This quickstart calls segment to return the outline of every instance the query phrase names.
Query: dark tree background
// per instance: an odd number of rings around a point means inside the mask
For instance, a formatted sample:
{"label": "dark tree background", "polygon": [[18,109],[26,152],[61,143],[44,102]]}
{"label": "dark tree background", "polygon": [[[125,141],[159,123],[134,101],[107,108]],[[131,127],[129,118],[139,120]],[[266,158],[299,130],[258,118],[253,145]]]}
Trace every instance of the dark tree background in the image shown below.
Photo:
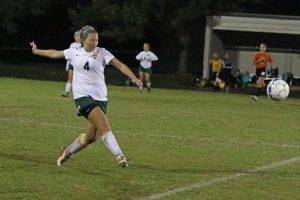
{"label": "dark tree background", "polygon": [[[6,54],[20,54],[29,50],[28,42],[34,40],[42,48],[66,49],[73,40],[73,32],[83,26],[88,24],[96,27],[100,34],[100,45],[108,49],[127,63],[134,65],[134,55],[142,49],[142,43],[146,41],[151,43],[153,51],[158,54],[160,60],[157,64],[156,72],[176,72],[181,73],[202,71],[202,65],[205,19],[207,15],[233,12],[288,15],[299,15],[300,1],[292,0],[266,0],[262,1],[258,0],[164,0],[62,0],[1,0],[0,15],[2,22],[0,27],[1,35],[0,47],[1,51],[0,60],[6,60],[13,59]],[[21,56],[16,59],[22,62],[26,60],[31,61],[28,57]]]}

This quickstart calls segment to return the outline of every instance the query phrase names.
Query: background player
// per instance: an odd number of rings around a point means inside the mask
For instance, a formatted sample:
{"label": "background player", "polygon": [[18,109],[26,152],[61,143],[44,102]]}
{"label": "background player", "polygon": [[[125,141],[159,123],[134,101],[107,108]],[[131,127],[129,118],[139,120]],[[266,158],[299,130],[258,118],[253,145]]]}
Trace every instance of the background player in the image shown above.
{"label": "background player", "polygon": [[140,79],[142,83],[140,87],[139,86],[139,91],[142,91],[143,85],[143,81],[145,80],[148,92],[150,92],[151,85],[150,76],[152,72],[152,68],[151,70],[152,65],[152,61],[157,61],[158,59],[158,57],[151,51],[150,50],[150,44],[148,43],[144,43],[143,46],[143,50],[145,51],[140,52],[136,57],[136,59],[140,61],[139,74],[139,79]]}
{"label": "background player", "polygon": [[[71,60],[67,60],[66,66],[66,70],[68,73],[68,77],[67,82],[65,88],[65,93],[62,94],[62,97],[68,97],[72,87],[73,71],[73,67],[71,63]],[[72,48],[81,47],[80,35],[80,31],[76,31],[74,34],[74,38],[75,42],[72,43],[69,48]]]}
{"label": "background player", "polygon": [[260,51],[255,53],[252,60],[253,60],[253,64],[256,68],[256,75],[258,78],[256,82],[256,90],[254,93],[254,95],[251,95],[251,98],[256,101],[257,101],[259,94],[260,96],[261,88],[264,87],[265,87],[265,79],[266,77],[268,64],[270,63],[270,67],[272,67],[272,56],[267,53],[266,52],[267,47],[266,44],[262,43],[261,45],[260,43]]}

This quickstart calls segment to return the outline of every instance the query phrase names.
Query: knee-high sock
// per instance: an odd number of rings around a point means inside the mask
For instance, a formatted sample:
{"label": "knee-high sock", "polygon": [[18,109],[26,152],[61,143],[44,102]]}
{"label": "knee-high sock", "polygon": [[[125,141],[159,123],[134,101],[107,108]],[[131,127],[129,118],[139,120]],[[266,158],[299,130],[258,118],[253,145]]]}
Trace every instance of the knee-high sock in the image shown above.
{"label": "knee-high sock", "polygon": [[139,87],[140,90],[144,89],[143,88],[143,81]]}
{"label": "knee-high sock", "polygon": [[67,81],[65,89],[66,93],[70,93],[72,85],[72,83],[68,82]]}
{"label": "knee-high sock", "polygon": [[84,133],[83,133],[79,135],[72,144],[67,147],[67,153],[70,154],[74,154],[81,150],[82,149],[87,146],[86,134]]}
{"label": "knee-high sock", "polygon": [[146,84],[149,89],[151,86],[151,82],[150,81],[146,81]]}
{"label": "knee-high sock", "polygon": [[123,154],[114,135],[111,131],[107,131],[109,132],[104,133],[101,137],[103,141],[106,146],[112,153],[115,157],[122,155],[123,155]]}

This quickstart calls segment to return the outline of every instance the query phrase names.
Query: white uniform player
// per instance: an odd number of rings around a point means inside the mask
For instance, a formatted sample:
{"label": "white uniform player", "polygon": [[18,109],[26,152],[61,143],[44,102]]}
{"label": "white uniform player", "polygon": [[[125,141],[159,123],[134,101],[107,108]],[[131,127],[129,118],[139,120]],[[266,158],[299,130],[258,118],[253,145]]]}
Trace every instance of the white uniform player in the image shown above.
{"label": "white uniform player", "polygon": [[[68,73],[68,79],[65,88],[65,93],[62,94],[62,97],[68,97],[72,87],[73,73],[73,67],[71,63],[71,60],[68,59],[66,65],[66,70]],[[76,31],[74,34],[74,38],[75,42],[72,43],[69,48],[73,48],[80,47],[82,46],[80,38],[80,31]]]}
{"label": "white uniform player", "polygon": [[57,160],[57,165],[60,166],[70,158],[74,154],[85,148],[87,145],[91,144],[101,138],[106,147],[110,150],[117,160],[120,167],[127,167],[128,163],[112,131],[106,114],[107,100],[107,88],[105,83],[104,72],[105,67],[108,63],[114,66],[131,79],[133,83],[140,86],[141,82],[127,66],[116,58],[108,51],[103,48],[97,47],[98,43],[98,33],[92,26],[86,26],[81,29],[80,36],[82,44],[82,47],[70,48],[63,51],[38,49],[34,42],[30,43],[32,47],[32,52],[37,55],[44,56],[51,58],[64,58],[71,60],[74,70],[74,87],[73,85],[74,100],[79,114],[85,117],[88,121],[85,133],[80,134],[70,145],[62,147],[60,156]]}
{"label": "white uniform player", "polygon": [[139,53],[136,57],[136,59],[140,61],[141,68],[142,66],[144,69],[148,69],[152,67],[152,61],[157,61],[158,59],[158,57],[151,51],[143,51]]}
{"label": "white uniform player", "polygon": [[[148,92],[150,92],[151,84],[150,79],[150,75],[152,72],[152,61],[157,61],[158,59],[158,58],[151,50],[150,52],[150,47],[149,43],[144,43],[143,47],[144,51],[140,52],[136,57],[136,59],[140,61],[139,72],[139,77],[141,81],[145,80],[147,86]],[[139,91],[142,91],[143,85],[144,84],[142,84],[139,89]]]}
{"label": "white uniform player", "polygon": [[[69,48],[72,48],[81,47],[81,43],[75,42],[73,42],[70,46]],[[68,71],[71,63],[72,66],[71,61],[72,60],[67,60],[66,67],[66,71]]]}
{"label": "white uniform player", "polygon": [[65,58],[71,60],[72,60],[72,64],[74,69],[73,80],[73,95],[75,99],[86,96],[90,96],[94,99],[100,101],[107,101],[107,88],[105,83],[104,70],[105,67],[114,57],[110,52],[103,48],[96,47],[92,52],[86,52],[81,46],[76,48],[70,48],[64,51]]}

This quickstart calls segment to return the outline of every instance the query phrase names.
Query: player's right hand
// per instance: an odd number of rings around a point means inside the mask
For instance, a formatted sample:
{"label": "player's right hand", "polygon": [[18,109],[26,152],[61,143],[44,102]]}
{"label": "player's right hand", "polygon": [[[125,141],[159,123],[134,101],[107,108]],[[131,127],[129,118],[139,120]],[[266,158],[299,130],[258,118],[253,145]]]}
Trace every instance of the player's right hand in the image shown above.
{"label": "player's right hand", "polygon": [[35,52],[37,48],[37,47],[34,41],[33,41],[28,44],[30,44],[32,48],[32,52],[35,53]]}
{"label": "player's right hand", "polygon": [[142,85],[142,83],[140,79],[132,79],[133,84],[137,84],[135,85],[140,86]]}

